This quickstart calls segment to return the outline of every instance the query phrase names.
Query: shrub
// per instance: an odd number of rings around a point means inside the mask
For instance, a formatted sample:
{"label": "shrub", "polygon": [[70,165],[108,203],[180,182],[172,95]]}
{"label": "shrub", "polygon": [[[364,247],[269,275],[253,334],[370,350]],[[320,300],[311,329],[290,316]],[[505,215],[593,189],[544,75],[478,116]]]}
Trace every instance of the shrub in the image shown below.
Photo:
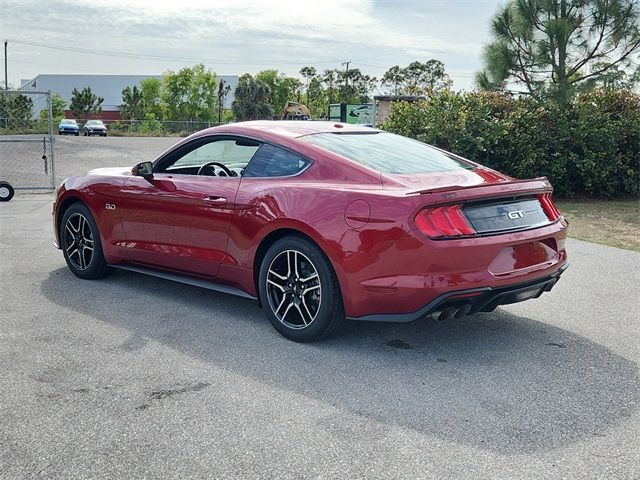
{"label": "shrub", "polygon": [[393,105],[391,117],[381,128],[438,146],[518,178],[547,176],[553,184],[557,194],[567,196],[582,195],[601,197],[640,196],[640,96],[630,92],[594,91],[580,95],[563,109],[553,103],[539,104],[528,98],[516,98],[505,94],[486,92],[458,93],[445,90],[417,103],[399,102]]}
{"label": "shrub", "polygon": [[117,134],[127,132],[129,132],[131,129],[129,122],[116,121],[112,122],[111,122],[108,126],[110,134]]}
{"label": "shrub", "polygon": [[154,113],[146,113],[143,120],[140,124],[136,126],[136,131],[140,133],[148,134],[155,133],[161,133],[163,130],[162,124],[156,119]]}

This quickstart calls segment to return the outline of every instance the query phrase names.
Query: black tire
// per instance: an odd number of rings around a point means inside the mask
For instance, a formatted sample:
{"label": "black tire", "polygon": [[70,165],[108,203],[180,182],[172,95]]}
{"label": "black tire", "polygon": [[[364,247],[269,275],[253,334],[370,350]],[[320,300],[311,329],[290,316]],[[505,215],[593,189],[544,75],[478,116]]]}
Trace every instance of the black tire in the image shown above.
{"label": "black tire", "polygon": [[[60,243],[66,263],[73,274],[80,278],[87,279],[96,279],[103,278],[112,273],[113,268],[108,266],[105,260],[102,248],[98,227],[89,209],[83,204],[78,202],[71,205],[65,212],[62,218],[59,231]],[[89,252],[89,247],[93,248]]]}
{"label": "black tire", "polygon": [[8,182],[0,181],[0,201],[3,202],[8,202],[14,197],[15,191],[14,189]]}
{"label": "black tire", "polygon": [[79,136],[79,132],[77,132],[76,131],[75,136]]}
{"label": "black tire", "polygon": [[[279,333],[288,339],[299,342],[308,342],[328,337],[337,331],[345,320],[342,296],[338,281],[332,266],[325,254],[314,244],[302,236],[291,235],[276,241],[265,254],[260,267],[259,278],[259,292],[261,303],[270,322]],[[279,272],[290,279],[284,280],[272,273],[287,264],[287,271],[281,268]],[[289,267],[295,258],[298,263],[296,269]],[[274,286],[270,279],[283,283],[278,287]],[[312,279],[314,271],[318,276]]]}

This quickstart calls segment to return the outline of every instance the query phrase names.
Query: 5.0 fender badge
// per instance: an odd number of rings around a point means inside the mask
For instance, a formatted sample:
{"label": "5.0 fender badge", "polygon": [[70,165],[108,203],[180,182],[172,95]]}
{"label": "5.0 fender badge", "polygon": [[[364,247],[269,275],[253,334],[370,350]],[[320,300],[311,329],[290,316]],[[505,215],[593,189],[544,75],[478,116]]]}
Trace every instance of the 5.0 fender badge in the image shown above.
{"label": "5.0 fender badge", "polygon": [[116,208],[117,207],[113,204],[108,203],[106,204],[105,205],[105,209],[110,210],[115,210]]}

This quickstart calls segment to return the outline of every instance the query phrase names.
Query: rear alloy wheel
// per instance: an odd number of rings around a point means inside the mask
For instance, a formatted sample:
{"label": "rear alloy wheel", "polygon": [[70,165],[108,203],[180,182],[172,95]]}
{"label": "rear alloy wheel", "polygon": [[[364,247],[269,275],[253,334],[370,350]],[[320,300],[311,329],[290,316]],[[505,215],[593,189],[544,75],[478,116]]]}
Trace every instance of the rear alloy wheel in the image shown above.
{"label": "rear alloy wheel", "polygon": [[87,207],[80,203],[75,203],[67,209],[61,222],[60,236],[61,246],[67,264],[70,270],[77,276],[84,279],[96,279],[105,277],[112,272],[112,268],[107,265],[104,257],[98,229],[94,219]]}
{"label": "rear alloy wheel", "polygon": [[272,325],[284,336],[292,340],[303,342],[315,340],[332,334],[344,321],[344,315],[341,295],[337,279],[329,260],[316,246],[304,238],[296,236],[290,236],[279,240],[268,250],[262,262],[259,276],[260,280],[259,289],[261,302]]}
{"label": "rear alloy wheel", "polygon": [[0,181],[0,201],[5,202],[6,202],[10,201],[13,197],[15,193],[14,189],[8,182]]}

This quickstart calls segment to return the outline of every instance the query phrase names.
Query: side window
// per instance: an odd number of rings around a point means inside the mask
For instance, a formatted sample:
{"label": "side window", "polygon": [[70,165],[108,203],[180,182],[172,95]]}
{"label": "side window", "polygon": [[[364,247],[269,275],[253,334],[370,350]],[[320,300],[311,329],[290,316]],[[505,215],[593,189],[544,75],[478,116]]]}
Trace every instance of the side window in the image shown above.
{"label": "side window", "polygon": [[247,167],[243,175],[245,177],[277,177],[294,175],[305,169],[312,162],[300,156],[281,148],[267,144],[263,144],[258,150]]}
{"label": "side window", "polygon": [[[194,145],[186,146],[182,152],[178,152],[162,162],[157,171],[175,174],[197,174],[204,165],[214,162],[222,165],[231,171],[233,176],[240,176],[253,156],[259,148],[260,144],[254,141],[239,139],[220,139],[206,141],[196,140]],[[201,174],[212,176],[227,176],[225,172],[220,173],[220,167],[214,165],[205,169]]]}

